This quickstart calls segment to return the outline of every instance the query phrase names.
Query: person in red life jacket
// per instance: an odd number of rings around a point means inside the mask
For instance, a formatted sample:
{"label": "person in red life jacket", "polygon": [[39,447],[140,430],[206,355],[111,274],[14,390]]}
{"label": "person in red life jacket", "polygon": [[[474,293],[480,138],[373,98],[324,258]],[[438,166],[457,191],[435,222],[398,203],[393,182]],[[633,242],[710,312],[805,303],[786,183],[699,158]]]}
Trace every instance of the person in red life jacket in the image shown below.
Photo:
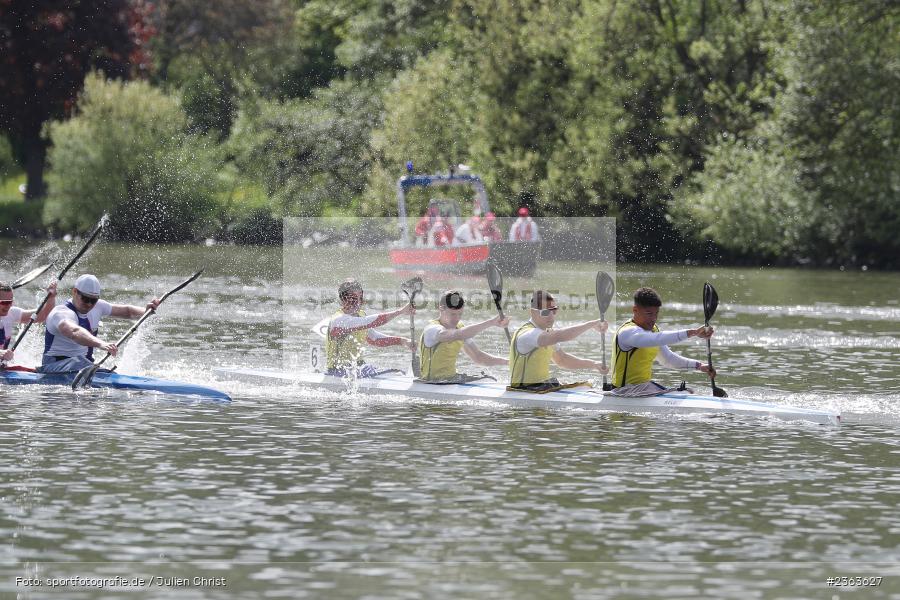
{"label": "person in red life jacket", "polygon": [[443,219],[439,214],[435,219],[434,224],[429,233],[429,245],[434,246],[447,246],[452,244],[454,239],[454,231],[448,220]]}
{"label": "person in red life jacket", "polygon": [[424,245],[427,243],[429,233],[433,225],[438,212],[436,206],[430,206],[424,215],[420,218],[415,227],[415,235],[416,241]]}
{"label": "person in red life jacket", "polygon": [[413,350],[416,346],[415,342],[405,337],[386,335],[374,329],[402,315],[415,314],[415,308],[409,303],[397,310],[369,315],[362,310],[363,296],[363,289],[360,283],[352,278],[341,283],[338,289],[338,297],[342,308],[334,314],[328,323],[326,339],[326,351],[327,375],[346,377],[354,374],[358,377],[371,377],[379,373],[374,366],[363,362],[362,349],[365,344],[377,347],[403,345]]}
{"label": "person in red life jacket", "polygon": [[115,357],[117,353],[117,345],[97,337],[101,319],[108,317],[137,320],[149,309],[157,310],[160,302],[160,298],[153,298],[144,306],[120,304],[112,304],[100,298],[102,289],[100,282],[93,274],[82,274],[75,282],[70,300],[53,308],[47,317],[45,333],[45,345],[41,366],[36,370],[43,373],[58,373],[75,371],[93,365],[93,350],[100,349]]}
{"label": "person in red life jacket", "polygon": [[[34,310],[28,310],[14,306],[14,295],[12,285],[0,281],[0,365],[13,360],[15,352],[9,348],[14,331],[18,325],[26,323],[31,320]],[[57,284],[54,280],[48,287],[47,292],[49,298],[41,310],[35,317],[36,322],[43,323],[55,304],[57,289]]]}
{"label": "person in red life jacket", "polygon": [[528,207],[521,207],[518,211],[518,218],[511,227],[509,235],[509,241],[514,242],[535,242],[540,241],[540,237],[537,224],[531,219]]}
{"label": "person in red life jacket", "polygon": [[481,230],[481,220],[479,216],[475,215],[458,227],[455,233],[454,242],[455,245],[478,243],[482,242]]}
{"label": "person in red life jacket", "polygon": [[491,243],[501,242],[503,238],[502,234],[495,222],[496,217],[493,212],[488,212],[481,224],[481,235],[484,241]]}

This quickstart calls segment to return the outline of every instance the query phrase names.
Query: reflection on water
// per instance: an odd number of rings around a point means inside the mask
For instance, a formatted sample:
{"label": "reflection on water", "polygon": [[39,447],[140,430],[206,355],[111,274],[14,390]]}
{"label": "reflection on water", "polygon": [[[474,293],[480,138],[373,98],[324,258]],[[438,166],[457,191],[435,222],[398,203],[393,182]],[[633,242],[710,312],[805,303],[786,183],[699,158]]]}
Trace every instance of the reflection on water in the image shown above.
{"label": "reflection on water", "polygon": [[[887,304],[889,275],[857,274],[852,287],[871,285],[865,306],[855,290],[842,297],[830,273],[803,273],[804,298],[785,304],[779,282],[793,288],[790,272],[745,270],[720,273],[716,285],[722,298],[715,349],[721,384],[733,394],[817,408],[840,404],[849,423],[840,428],[731,417],[652,418],[567,411],[517,410],[216,382],[209,373],[212,365],[278,365],[282,359],[280,254],[272,249],[120,247],[113,253],[93,253],[86,267],[102,276],[110,299],[135,302],[166,289],[205,264],[206,276],[172,298],[127,347],[119,369],[214,385],[235,397],[230,405],[106,391],[74,395],[63,389],[0,388],[0,415],[3,593],[24,593],[15,576],[154,574],[167,577],[228,576],[228,587],[164,587],[144,592],[149,597],[408,597],[657,597],[828,597],[848,591],[826,586],[829,575],[884,576],[878,594],[899,594],[900,536],[898,458],[898,353],[896,320],[870,317]],[[642,267],[640,272],[620,271],[620,321],[632,286],[652,282],[664,295],[663,327],[685,327],[699,322],[698,290],[711,270]],[[543,266],[548,286],[593,286],[591,265]],[[31,597],[134,598],[137,591],[80,588],[58,594],[31,588]],[[302,310],[294,327],[300,337],[320,315]],[[596,352],[597,338],[586,336],[571,348],[587,356]],[[807,309],[817,288],[831,307],[819,314]],[[479,340],[482,349],[502,353],[502,333]],[[385,351],[380,363],[405,365],[408,355]],[[22,357],[37,358],[40,336],[32,334]],[[587,308],[560,317],[568,323],[592,317]],[[682,353],[702,357],[706,347],[686,343]],[[392,274],[368,271],[371,286]],[[110,338],[128,326],[109,321]],[[409,323],[395,323],[386,330],[402,333]]]}

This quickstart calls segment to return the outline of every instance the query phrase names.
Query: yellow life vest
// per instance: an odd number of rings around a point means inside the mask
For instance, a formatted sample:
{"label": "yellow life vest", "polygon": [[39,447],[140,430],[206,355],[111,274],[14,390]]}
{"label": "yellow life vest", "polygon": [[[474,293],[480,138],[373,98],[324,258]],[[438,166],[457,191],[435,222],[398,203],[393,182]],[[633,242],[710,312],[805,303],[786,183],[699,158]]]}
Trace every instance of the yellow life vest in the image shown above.
{"label": "yellow life vest", "polygon": [[[459,353],[464,344],[464,340],[458,340],[446,342],[440,342],[430,348],[424,344],[424,330],[419,341],[421,379],[436,381],[449,379],[457,375],[456,364]],[[432,320],[429,325],[440,324],[439,320]],[[456,328],[461,328],[463,324],[459,323]]]}
{"label": "yellow life vest", "polygon": [[[617,330],[613,352],[613,386],[617,387],[648,382],[652,379],[652,365],[659,351],[659,347],[634,348],[626,352],[622,350],[619,344],[619,334],[627,328],[639,327],[632,319],[622,324]],[[654,325],[652,331],[659,332],[658,326]]]}
{"label": "yellow life vest", "polygon": [[539,346],[527,354],[518,353],[516,342],[519,336],[531,330],[535,329],[535,325],[529,321],[522,325],[514,334],[511,341],[509,362],[510,368],[510,387],[520,387],[542,383],[550,379],[550,364],[554,350],[554,346]]}
{"label": "yellow life vest", "polygon": [[[326,365],[329,370],[333,369],[353,367],[363,364],[362,357],[362,351],[369,330],[365,329],[358,330],[336,338],[331,336],[331,322],[329,322],[328,333],[325,344],[326,356]],[[332,317],[331,321],[346,314],[342,311],[338,311]],[[353,316],[365,316],[364,311],[360,310]]]}

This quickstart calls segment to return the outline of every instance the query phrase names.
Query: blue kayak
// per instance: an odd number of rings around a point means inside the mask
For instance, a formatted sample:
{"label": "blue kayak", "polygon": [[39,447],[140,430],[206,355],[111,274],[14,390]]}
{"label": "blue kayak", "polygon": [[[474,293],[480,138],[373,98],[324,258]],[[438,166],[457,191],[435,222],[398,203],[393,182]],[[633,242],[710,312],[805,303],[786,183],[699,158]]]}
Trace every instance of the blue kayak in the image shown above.
{"label": "blue kayak", "polygon": [[[203,386],[180,382],[148,377],[135,376],[106,372],[97,372],[92,381],[92,387],[99,388],[112,388],[116,389],[149,391],[172,395],[194,396],[223,401],[231,401],[230,397],[225,393],[215,389]],[[71,386],[77,373],[45,374],[12,370],[0,370],[0,383],[15,385],[52,385]]]}

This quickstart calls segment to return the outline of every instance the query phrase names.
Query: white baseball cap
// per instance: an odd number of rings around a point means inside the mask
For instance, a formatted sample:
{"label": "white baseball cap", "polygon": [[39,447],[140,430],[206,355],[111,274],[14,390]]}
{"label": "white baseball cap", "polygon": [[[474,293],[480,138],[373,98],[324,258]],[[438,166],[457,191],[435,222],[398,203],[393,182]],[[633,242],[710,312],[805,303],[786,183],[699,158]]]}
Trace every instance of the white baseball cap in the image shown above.
{"label": "white baseball cap", "polygon": [[102,290],[100,282],[94,275],[88,274],[83,274],[76,280],[74,288],[84,295],[95,298],[99,298]]}

